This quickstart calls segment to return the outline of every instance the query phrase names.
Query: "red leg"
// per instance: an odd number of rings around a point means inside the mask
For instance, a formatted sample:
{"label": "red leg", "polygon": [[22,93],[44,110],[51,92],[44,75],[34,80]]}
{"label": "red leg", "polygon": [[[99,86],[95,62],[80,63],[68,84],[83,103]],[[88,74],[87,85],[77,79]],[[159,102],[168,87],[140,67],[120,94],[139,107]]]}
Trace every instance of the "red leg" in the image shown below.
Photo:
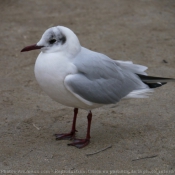
{"label": "red leg", "polygon": [[91,125],[92,115],[91,111],[90,111],[87,117],[88,121],[87,134],[85,139],[76,139],[72,142],[74,143],[67,144],[70,146],[74,146],[78,148],[82,148],[86,146],[90,143],[90,129]]}
{"label": "red leg", "polygon": [[65,140],[74,138],[75,134],[76,131],[77,133],[76,126],[76,120],[78,112],[78,108],[74,108],[74,116],[72,126],[71,132],[70,133],[56,134],[55,133],[56,140]]}

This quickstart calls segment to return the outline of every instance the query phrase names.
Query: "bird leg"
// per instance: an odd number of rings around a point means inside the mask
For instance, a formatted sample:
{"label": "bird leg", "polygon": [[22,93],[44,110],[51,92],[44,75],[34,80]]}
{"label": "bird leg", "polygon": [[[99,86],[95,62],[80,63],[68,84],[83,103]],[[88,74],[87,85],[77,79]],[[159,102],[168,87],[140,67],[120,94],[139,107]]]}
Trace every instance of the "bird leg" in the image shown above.
{"label": "bird leg", "polygon": [[75,137],[75,132],[77,132],[76,127],[76,120],[78,112],[78,108],[74,108],[74,116],[72,126],[72,128],[70,133],[56,134],[55,133],[56,140],[64,140],[71,139]]}
{"label": "bird leg", "polygon": [[71,143],[67,145],[71,146],[74,146],[78,148],[82,148],[86,146],[90,143],[90,129],[91,125],[92,115],[91,111],[90,111],[87,117],[88,121],[87,134],[85,139],[73,139],[75,140]]}

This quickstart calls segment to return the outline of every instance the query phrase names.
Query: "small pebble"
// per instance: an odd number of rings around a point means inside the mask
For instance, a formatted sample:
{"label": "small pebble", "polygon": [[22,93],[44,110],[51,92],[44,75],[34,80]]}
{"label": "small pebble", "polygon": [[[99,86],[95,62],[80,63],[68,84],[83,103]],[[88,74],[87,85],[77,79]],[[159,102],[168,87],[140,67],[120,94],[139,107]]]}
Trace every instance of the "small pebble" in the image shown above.
{"label": "small pebble", "polygon": [[164,63],[169,63],[165,60],[163,60]]}

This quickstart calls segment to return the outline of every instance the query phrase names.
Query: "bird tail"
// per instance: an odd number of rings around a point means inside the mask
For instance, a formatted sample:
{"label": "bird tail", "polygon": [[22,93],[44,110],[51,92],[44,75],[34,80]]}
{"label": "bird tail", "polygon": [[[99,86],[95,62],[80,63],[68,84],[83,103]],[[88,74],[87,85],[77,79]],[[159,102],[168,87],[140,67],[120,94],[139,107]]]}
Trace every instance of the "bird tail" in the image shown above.
{"label": "bird tail", "polygon": [[152,89],[155,88],[156,88],[166,84],[168,82],[175,81],[175,79],[171,78],[170,78],[154,77],[145,75],[137,74],[141,80],[141,81],[147,85],[148,85],[149,88],[137,90],[135,90],[131,92],[126,96],[125,95],[124,99],[131,98],[145,98],[149,97],[154,90]]}
{"label": "bird tail", "polygon": [[117,60],[115,61],[117,65],[126,70],[128,70],[134,73],[143,75],[147,75],[147,73],[145,72],[148,68],[147,67],[142,65],[135,64],[134,65],[132,61],[123,61]]}
{"label": "bird tail", "polygon": [[166,84],[168,82],[170,82],[175,81],[175,79],[171,78],[167,78],[157,77],[149,76],[138,74],[137,74],[142,81],[143,82],[149,86],[151,88],[156,88]]}

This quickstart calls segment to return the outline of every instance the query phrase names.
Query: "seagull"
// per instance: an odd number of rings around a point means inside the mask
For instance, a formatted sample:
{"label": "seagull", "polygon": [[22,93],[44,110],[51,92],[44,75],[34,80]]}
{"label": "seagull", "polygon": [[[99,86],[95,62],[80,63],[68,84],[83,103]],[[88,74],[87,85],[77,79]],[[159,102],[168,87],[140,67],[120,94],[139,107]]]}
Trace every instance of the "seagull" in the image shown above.
{"label": "seagull", "polygon": [[[169,78],[156,77],[148,76],[145,71],[147,67],[142,65],[134,64],[130,61],[126,61],[114,60],[101,53],[95,52],[81,46],[78,38],[74,32],[68,28],[63,26],[56,26],[46,30],[37,44],[31,45],[23,48],[20,52],[32,51],[30,50],[41,49],[41,51],[37,58],[34,69],[36,80],[43,90],[55,101],[66,106],[74,108],[74,113],[72,127],[71,131],[69,133],[55,134],[56,140],[73,139],[72,143],[67,144],[70,146],[74,146],[78,148],[82,148],[86,146],[90,143],[90,132],[92,116],[91,110],[106,105],[118,103],[120,100],[130,98],[145,98],[153,92],[153,88],[159,87],[170,81],[174,81],[175,79]],[[86,139],[79,139],[75,137],[76,129],[76,121],[79,107],[80,109],[88,110],[87,121],[88,121]]]}

